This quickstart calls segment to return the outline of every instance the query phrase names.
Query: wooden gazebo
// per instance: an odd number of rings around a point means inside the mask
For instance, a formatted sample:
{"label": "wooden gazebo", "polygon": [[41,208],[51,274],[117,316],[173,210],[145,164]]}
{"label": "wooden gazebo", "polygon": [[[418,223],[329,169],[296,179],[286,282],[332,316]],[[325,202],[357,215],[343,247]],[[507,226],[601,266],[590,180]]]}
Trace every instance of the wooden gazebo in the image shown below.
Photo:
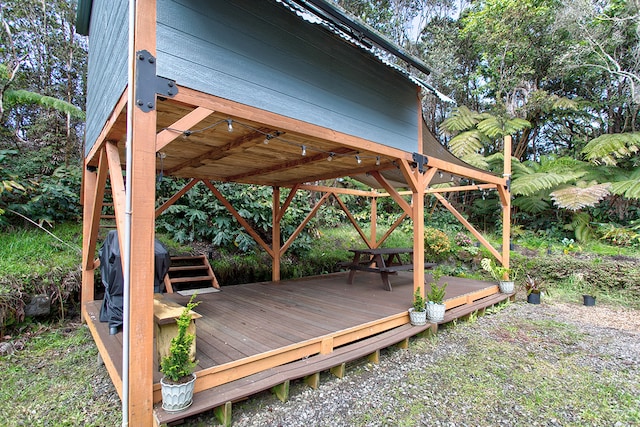
{"label": "wooden gazebo", "polygon": [[[409,307],[413,290],[424,285],[424,210],[425,194],[434,194],[502,264],[509,264],[510,161],[505,162],[505,176],[498,177],[465,164],[443,148],[424,125],[421,108],[421,95],[434,90],[418,77],[429,72],[426,66],[325,0],[136,0],[79,0],[77,30],[90,37],[85,164],[83,179],[84,226],[82,307],[84,315],[119,394],[126,397],[128,423],[139,426],[167,421],[153,409],[159,399],[156,368],[154,364],[153,267],[154,219],[199,181],[208,187],[272,258],[273,283],[280,282],[280,259],[306,221],[282,244],[279,223],[297,191],[318,191],[324,194],[311,216],[330,195],[338,197],[341,190],[312,185],[326,179],[351,176],[376,188],[369,192],[351,192],[368,197],[391,196],[414,224],[413,272],[400,277],[407,282],[406,292],[393,290],[393,299],[385,295],[390,312],[379,306],[375,318],[357,317],[355,326],[338,326],[339,332],[315,331],[297,344],[285,344],[223,364],[204,354],[216,367],[201,366],[195,391],[204,392],[315,354],[327,356],[350,352],[348,344],[382,333],[380,349],[401,326],[405,337],[420,331],[409,329],[407,312],[392,305]],[[129,336],[109,337],[96,319],[94,273],[99,264],[95,257],[100,217],[109,180],[123,262],[128,264]],[[503,242],[500,254],[442,197],[443,192],[496,189],[503,207]],[[216,182],[236,182],[273,187],[272,245],[261,240],[216,187]],[[156,207],[155,186],[157,174],[192,179],[188,185],[164,204]],[[494,285],[451,297],[447,308],[470,304],[499,292]],[[372,212],[372,236],[360,232],[367,247],[377,247],[375,216]],[[462,180],[469,182],[444,189],[430,188],[435,183]],[[294,299],[309,283],[288,283]],[[123,340],[128,340],[130,351],[126,365],[121,367]],[[207,326],[206,313],[221,315],[203,303],[201,322]],[[289,192],[284,204],[279,201],[282,190]],[[406,200],[402,189],[411,193],[411,203]],[[510,153],[509,138],[505,140],[505,153]],[[330,292],[345,292],[341,286]],[[124,391],[123,376],[129,379]]]}

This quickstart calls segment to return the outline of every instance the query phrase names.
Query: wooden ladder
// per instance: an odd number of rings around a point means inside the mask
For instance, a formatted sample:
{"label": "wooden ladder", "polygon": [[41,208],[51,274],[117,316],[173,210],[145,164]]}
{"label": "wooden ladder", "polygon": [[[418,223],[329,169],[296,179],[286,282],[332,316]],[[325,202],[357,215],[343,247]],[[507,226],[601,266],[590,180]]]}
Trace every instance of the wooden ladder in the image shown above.
{"label": "wooden ladder", "polygon": [[165,277],[164,282],[168,293],[198,289],[208,288],[210,286],[216,289],[220,289],[217,279],[205,255],[197,256],[179,256],[171,257],[171,265],[167,274]]}

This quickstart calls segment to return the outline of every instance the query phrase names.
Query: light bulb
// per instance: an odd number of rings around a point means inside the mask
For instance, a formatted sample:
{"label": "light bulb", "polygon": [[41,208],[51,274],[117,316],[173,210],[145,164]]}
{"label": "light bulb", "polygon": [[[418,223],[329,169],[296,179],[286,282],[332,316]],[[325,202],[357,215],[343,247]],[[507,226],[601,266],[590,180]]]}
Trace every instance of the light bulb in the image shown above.
{"label": "light bulb", "polygon": [[301,146],[302,150],[301,154],[302,156],[306,156],[306,146],[304,145]]}
{"label": "light bulb", "polygon": [[329,158],[328,156],[327,161],[332,161],[335,154],[336,153],[331,152],[329,155]]}
{"label": "light bulb", "polygon": [[230,119],[227,120],[228,126],[228,132],[233,132],[233,129],[232,120]]}
{"label": "light bulb", "polygon": [[376,166],[379,166],[380,164],[380,156],[376,156]]}
{"label": "light bulb", "polygon": [[355,156],[357,164],[361,164],[361,162],[362,162],[360,157],[357,155]]}

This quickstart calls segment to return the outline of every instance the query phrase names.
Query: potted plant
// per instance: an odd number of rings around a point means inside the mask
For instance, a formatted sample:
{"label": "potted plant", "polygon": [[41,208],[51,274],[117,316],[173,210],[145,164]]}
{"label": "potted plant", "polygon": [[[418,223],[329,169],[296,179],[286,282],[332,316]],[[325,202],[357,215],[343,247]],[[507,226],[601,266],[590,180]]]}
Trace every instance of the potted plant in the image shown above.
{"label": "potted plant", "polygon": [[438,284],[440,276],[435,273],[432,275],[433,281],[430,285],[430,290],[427,294],[428,303],[427,304],[427,318],[433,322],[443,322],[446,308],[443,302],[445,294],[445,290],[448,285],[446,282],[442,285]]}
{"label": "potted plant", "polygon": [[413,307],[408,310],[409,312],[411,324],[415,326],[425,325],[426,322],[425,300],[422,296],[420,286],[415,291],[414,296]]}
{"label": "potted plant", "polygon": [[527,275],[524,284],[524,289],[527,295],[527,302],[533,304],[540,304],[541,294],[544,292],[548,293],[548,288],[545,282],[537,280],[529,275]]}
{"label": "potted plant", "polygon": [[196,295],[194,294],[184,309],[176,320],[178,327],[178,333],[171,341],[168,355],[162,359],[160,371],[165,375],[161,380],[162,408],[169,412],[175,412],[183,410],[190,406],[193,400],[193,394],[196,376],[193,372],[197,363],[191,359],[191,344],[195,338],[194,334],[186,332],[192,320],[191,310],[199,304],[193,301]]}
{"label": "potted plant", "polygon": [[481,265],[484,270],[490,273],[495,280],[499,282],[499,287],[501,292],[510,294],[514,292],[514,283],[517,277],[517,270],[512,269],[501,265],[497,265],[492,259],[486,258],[481,259]]}
{"label": "potted plant", "polygon": [[595,306],[596,302],[596,288],[593,284],[586,281],[582,273],[573,273],[571,276],[571,281],[575,284],[577,288],[581,290],[583,298],[583,305],[588,306]]}

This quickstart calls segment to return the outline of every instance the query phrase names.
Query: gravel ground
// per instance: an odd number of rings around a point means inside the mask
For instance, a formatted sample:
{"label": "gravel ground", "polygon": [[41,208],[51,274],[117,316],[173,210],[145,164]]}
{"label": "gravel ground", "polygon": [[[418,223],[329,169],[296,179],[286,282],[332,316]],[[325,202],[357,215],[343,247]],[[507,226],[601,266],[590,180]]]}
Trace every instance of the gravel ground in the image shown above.
{"label": "gravel ground", "polygon": [[[362,361],[348,366],[346,376],[340,380],[322,372],[320,387],[315,391],[298,382],[292,383],[289,400],[283,403],[267,392],[233,406],[233,426],[481,426],[543,426],[592,425],[623,426],[640,425],[640,316],[638,311],[604,306],[586,307],[578,304],[550,303],[535,305],[517,302],[471,321],[445,327],[433,338],[413,339],[408,350],[389,349],[382,352],[380,363],[375,365]],[[207,413],[186,423],[193,426],[216,425],[212,413]]]}

